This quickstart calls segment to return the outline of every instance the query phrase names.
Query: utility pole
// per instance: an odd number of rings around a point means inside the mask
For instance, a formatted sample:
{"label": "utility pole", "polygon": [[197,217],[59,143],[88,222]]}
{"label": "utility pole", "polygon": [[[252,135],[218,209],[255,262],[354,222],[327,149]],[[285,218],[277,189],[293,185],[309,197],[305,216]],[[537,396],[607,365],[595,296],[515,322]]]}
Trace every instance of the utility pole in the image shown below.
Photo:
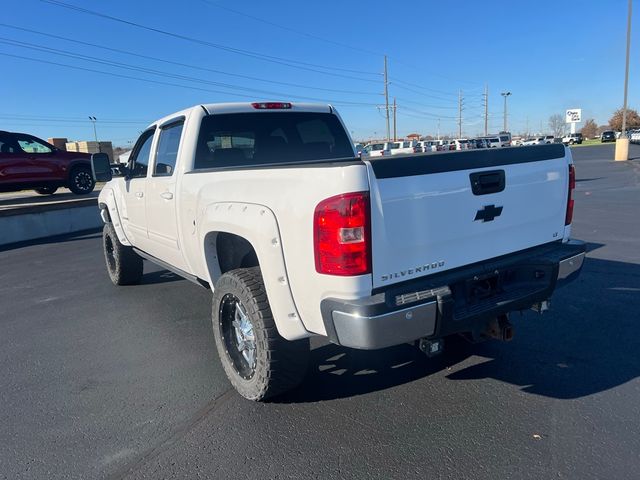
{"label": "utility pole", "polygon": [[387,56],[385,54],[384,59],[384,87],[385,103],[386,125],[386,133],[387,141],[390,141],[390,122],[389,107],[388,84]]}
{"label": "utility pole", "polygon": [[626,49],[626,64],[625,69],[624,92],[622,123],[622,129],[620,137],[616,140],[615,159],[617,161],[624,161],[628,160],[628,156],[629,140],[626,136],[627,112],[627,98],[628,88],[629,66],[630,44],[632,9],[632,0],[628,0],[627,36]]}
{"label": "utility pole", "polygon": [[507,118],[508,114],[507,113],[507,97],[513,94],[510,92],[502,92],[501,94],[504,98],[504,115],[503,130],[504,132],[508,132],[507,126],[508,128]]}
{"label": "utility pole", "polygon": [[488,136],[488,84],[485,84],[484,103],[484,137]]}
{"label": "utility pole", "polygon": [[459,90],[458,109],[458,138],[462,138],[462,90]]}
{"label": "utility pole", "polygon": [[101,152],[100,144],[98,141],[96,126],[97,118],[94,116],[90,116],[88,117],[93,124],[94,136],[95,142],[97,143],[99,152]]}
{"label": "utility pole", "polygon": [[438,118],[437,121],[437,141],[440,141],[440,118]]}
{"label": "utility pole", "polygon": [[397,141],[397,114],[396,116],[397,108],[396,99],[394,96],[393,103],[393,136],[394,142]]}

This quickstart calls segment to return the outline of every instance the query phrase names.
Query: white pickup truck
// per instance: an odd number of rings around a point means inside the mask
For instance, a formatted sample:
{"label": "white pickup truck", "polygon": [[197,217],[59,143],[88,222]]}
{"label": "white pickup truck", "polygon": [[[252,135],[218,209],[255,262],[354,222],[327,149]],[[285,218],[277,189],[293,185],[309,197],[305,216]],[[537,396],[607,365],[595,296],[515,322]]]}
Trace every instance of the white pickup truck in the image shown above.
{"label": "white pickup truck", "polygon": [[585,254],[585,244],[570,240],[575,172],[569,150],[557,145],[358,159],[342,120],[332,106],[273,102],[199,105],[166,117],[150,125],[139,138],[121,175],[112,179],[107,159],[98,153],[93,159],[94,177],[107,182],[97,199],[104,224],[103,244],[108,272],[114,285],[136,284],[143,276],[143,257],[213,291],[212,318],[215,341],[224,370],[240,395],[259,401],[297,386],[306,373],[310,337],[317,334],[347,348],[376,349],[411,342],[430,355],[441,352],[445,336],[461,334],[473,341],[491,338],[510,339],[512,332],[507,313],[532,308],[542,311],[556,287],[578,276]]}

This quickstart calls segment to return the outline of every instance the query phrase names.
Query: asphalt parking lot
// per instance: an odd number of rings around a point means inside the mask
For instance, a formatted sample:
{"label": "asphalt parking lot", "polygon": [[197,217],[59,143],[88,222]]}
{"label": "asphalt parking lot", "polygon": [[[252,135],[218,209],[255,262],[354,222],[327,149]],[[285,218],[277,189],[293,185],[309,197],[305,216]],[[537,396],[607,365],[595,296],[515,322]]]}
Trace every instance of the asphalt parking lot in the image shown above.
{"label": "asphalt parking lot", "polygon": [[512,316],[517,336],[511,343],[490,342],[473,346],[457,341],[449,342],[444,356],[429,360],[407,345],[376,352],[357,352],[318,341],[313,343],[312,368],[304,384],[291,394],[266,404],[248,403],[231,390],[217,359],[209,321],[210,292],[148,264],[142,286],[114,288],[106,275],[99,233],[0,249],[0,477],[8,479],[173,478],[367,478],[581,479],[637,478],[640,467],[640,214],[640,147],[633,145],[631,162],[612,163],[613,146],[573,148],[577,177],[574,236],[589,242],[590,254],[580,279],[554,294],[551,311],[540,317],[532,312]]}

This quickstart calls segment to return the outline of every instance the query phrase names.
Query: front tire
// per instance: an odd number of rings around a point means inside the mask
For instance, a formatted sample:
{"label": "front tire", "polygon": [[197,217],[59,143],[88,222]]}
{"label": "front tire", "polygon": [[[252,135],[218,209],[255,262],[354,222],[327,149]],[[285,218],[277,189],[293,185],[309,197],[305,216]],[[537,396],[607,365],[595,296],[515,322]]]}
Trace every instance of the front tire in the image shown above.
{"label": "front tire", "polygon": [[110,278],[114,285],[128,285],[140,283],[143,273],[143,259],[133,251],[133,248],[121,244],[111,223],[105,223],[103,230],[103,247],[107,269]]}
{"label": "front tire", "polygon": [[95,186],[95,181],[90,168],[83,166],[73,168],[69,177],[69,183],[68,188],[74,193],[80,195],[88,194],[92,192]]}
{"label": "front tire", "polygon": [[41,195],[50,195],[54,194],[57,190],[57,187],[44,186],[39,188],[35,189],[36,193],[40,194]]}
{"label": "front tire", "polygon": [[261,401],[288,391],[300,384],[306,374],[310,349],[308,339],[288,341],[281,337],[278,333],[268,301],[264,284],[259,267],[232,270],[221,276],[215,286],[212,305],[212,321],[216,345],[221,362],[226,374],[234,388],[245,398],[255,401]]}

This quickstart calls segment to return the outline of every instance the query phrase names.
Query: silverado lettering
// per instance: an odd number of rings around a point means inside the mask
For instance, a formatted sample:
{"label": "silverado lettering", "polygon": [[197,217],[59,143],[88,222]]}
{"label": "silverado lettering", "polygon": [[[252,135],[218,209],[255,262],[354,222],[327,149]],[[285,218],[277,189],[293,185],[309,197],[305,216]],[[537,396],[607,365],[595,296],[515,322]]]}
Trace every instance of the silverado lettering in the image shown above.
{"label": "silverado lettering", "polygon": [[381,279],[383,282],[389,280],[393,278],[400,278],[406,276],[414,275],[415,273],[419,273],[424,272],[438,268],[443,267],[445,263],[443,260],[438,262],[434,262],[430,264],[427,264],[403,271],[391,273],[387,275],[382,275]]}

